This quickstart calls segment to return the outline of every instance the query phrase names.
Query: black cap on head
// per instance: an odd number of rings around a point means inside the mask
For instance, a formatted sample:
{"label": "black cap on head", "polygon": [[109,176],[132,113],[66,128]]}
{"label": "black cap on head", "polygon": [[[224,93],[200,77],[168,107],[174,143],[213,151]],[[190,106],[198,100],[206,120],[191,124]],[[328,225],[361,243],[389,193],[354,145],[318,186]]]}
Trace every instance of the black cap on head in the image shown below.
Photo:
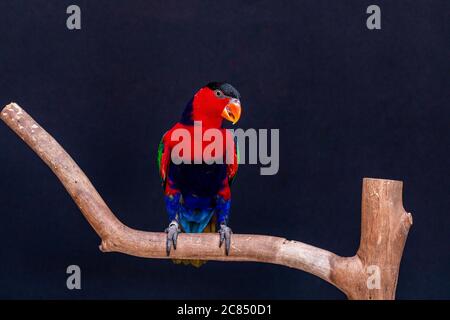
{"label": "black cap on head", "polygon": [[222,91],[226,96],[238,99],[240,99],[240,94],[231,84],[222,82],[210,82],[205,86],[213,90],[217,90],[218,89]]}

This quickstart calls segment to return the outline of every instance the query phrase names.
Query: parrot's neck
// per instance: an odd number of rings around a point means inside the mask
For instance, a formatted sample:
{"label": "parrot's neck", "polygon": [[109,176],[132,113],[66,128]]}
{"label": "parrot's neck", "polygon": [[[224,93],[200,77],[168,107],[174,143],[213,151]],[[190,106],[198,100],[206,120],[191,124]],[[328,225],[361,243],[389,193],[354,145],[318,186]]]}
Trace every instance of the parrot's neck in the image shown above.
{"label": "parrot's neck", "polygon": [[220,117],[216,119],[216,118],[209,117],[205,115],[197,115],[193,117],[193,121],[198,122],[196,121],[201,121],[202,127],[206,129],[211,128],[218,128],[216,129],[222,128],[223,120],[224,119]]}
{"label": "parrot's neck", "polygon": [[211,113],[211,108],[208,108],[208,106],[202,105],[199,101],[192,99],[187,105],[184,111],[182,116],[181,123],[188,125],[193,125],[195,121],[201,121],[202,127],[206,129],[211,128],[222,128],[223,121],[223,117],[220,115],[216,115]]}

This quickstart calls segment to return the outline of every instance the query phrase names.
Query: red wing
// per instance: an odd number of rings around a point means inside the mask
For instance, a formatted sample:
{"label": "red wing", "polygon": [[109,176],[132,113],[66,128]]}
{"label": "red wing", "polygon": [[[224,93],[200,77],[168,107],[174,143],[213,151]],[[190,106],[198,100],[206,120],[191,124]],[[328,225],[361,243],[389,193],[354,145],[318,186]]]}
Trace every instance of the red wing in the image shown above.
{"label": "red wing", "polygon": [[170,150],[168,145],[164,140],[166,133],[162,138],[159,144],[158,148],[157,165],[158,163],[159,172],[161,179],[162,186],[165,187],[166,182],[167,178],[167,174],[170,161]]}
{"label": "red wing", "polygon": [[230,151],[233,155],[233,159],[232,163],[227,165],[227,174],[229,182],[230,186],[231,185],[235,178],[238,170],[239,162],[239,151],[238,147],[237,138],[235,137],[231,139],[233,139],[232,148]]}

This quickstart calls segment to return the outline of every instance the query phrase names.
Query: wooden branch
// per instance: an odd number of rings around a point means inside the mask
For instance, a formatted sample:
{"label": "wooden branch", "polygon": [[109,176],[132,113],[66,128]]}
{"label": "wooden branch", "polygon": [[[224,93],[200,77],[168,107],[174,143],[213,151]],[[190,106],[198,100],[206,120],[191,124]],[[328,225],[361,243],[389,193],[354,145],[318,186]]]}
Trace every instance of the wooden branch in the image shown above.
{"label": "wooden branch", "polygon": [[[394,299],[400,262],[409,229],[412,224],[411,214],[405,212],[402,202],[402,182],[398,181],[365,178],[363,182],[362,199],[362,226],[360,246],[356,255],[352,257],[341,257],[328,251],[299,242],[273,236],[233,234],[230,255],[226,256],[223,249],[218,248],[219,236],[215,234],[180,234],[177,249],[172,251],[170,258],[183,259],[199,259],[223,261],[248,261],[278,264],[305,271],[315,275],[334,285],[345,293],[349,299]],[[167,258],[165,251],[166,234],[161,232],[146,232],[132,229],[121,223],[111,211],[83,172],[65,150],[37,123],[17,104],[11,103],[1,111],[0,118],[48,165],[64,186],[90,224],[101,238],[100,249],[104,252],[119,252],[135,256],[150,258]]]}

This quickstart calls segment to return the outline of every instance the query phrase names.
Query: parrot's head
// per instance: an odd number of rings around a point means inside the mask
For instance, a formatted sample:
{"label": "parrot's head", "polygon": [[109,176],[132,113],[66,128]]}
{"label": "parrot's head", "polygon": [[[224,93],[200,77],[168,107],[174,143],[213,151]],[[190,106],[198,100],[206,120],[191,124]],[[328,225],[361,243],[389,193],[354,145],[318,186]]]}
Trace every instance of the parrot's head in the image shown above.
{"label": "parrot's head", "polygon": [[217,127],[221,127],[223,119],[225,119],[235,124],[239,119],[241,115],[240,93],[230,84],[221,82],[211,82],[197,91],[197,92],[187,106],[183,114],[182,122],[191,123],[194,121],[202,121],[206,126]]}

